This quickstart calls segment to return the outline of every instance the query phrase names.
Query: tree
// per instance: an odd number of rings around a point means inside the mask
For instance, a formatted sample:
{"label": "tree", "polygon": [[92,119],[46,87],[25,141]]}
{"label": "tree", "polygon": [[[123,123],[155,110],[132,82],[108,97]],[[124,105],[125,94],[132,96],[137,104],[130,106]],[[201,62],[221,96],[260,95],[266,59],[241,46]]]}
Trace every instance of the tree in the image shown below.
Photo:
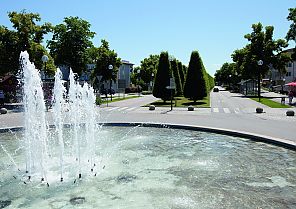
{"label": "tree", "polygon": [[173,59],[171,62],[171,71],[173,74],[176,86],[176,96],[181,96],[183,93],[181,81],[179,73],[178,64],[176,59]]}
{"label": "tree", "polygon": [[[289,14],[287,18],[287,20],[292,21],[292,24],[291,22],[290,27],[287,33],[286,38],[287,41],[294,41],[295,43],[296,44],[296,8],[290,8],[289,10]],[[294,49],[294,53],[291,56],[292,59],[295,60],[296,60],[296,45],[295,45]]]}
{"label": "tree", "polygon": [[48,48],[50,49],[50,53],[54,58],[56,65],[65,65],[72,68],[73,72],[76,73],[81,74],[82,71],[86,69],[86,65],[88,60],[86,52],[88,48],[93,46],[93,45],[90,39],[94,38],[95,33],[90,30],[90,23],[84,20],[77,17],[64,17],[64,23],[54,26],[54,32],[52,40],[48,41]]}
{"label": "tree", "polygon": [[[282,52],[283,48],[287,47],[287,43],[284,39],[273,40],[273,33],[274,29],[273,26],[266,26],[263,32],[263,27],[261,23],[257,24],[253,24],[252,27],[253,31],[249,34],[246,34],[245,37],[250,43],[246,45],[243,49],[236,50],[232,55],[233,61],[237,63],[238,71],[241,71],[243,78],[253,78],[260,77],[266,74],[269,70],[271,65],[274,66],[278,65],[278,63],[282,61],[278,59],[286,59],[282,56],[277,55]],[[260,60],[264,61],[262,66],[258,66],[258,61]]]}
{"label": "tree", "polygon": [[215,80],[221,84],[226,84],[230,85],[231,84],[237,84],[235,83],[239,82],[240,76],[239,72],[238,74],[236,63],[226,63],[228,62],[224,63],[220,69],[216,71],[215,76]]}
{"label": "tree", "polygon": [[19,13],[15,12],[9,12],[8,15],[10,20],[13,25],[14,30],[10,30],[4,26],[0,26],[0,70],[1,68],[0,74],[4,74],[8,72],[15,73],[18,71],[19,65],[19,56],[21,51],[27,51],[30,55],[30,59],[35,65],[38,69],[42,69],[43,65],[41,58],[44,54],[48,55],[49,59],[47,63],[47,68],[45,69],[49,72],[55,71],[55,66],[54,66],[52,57],[48,54],[44,46],[42,46],[43,36],[51,31],[52,27],[50,23],[45,23],[41,25],[37,23],[41,21],[40,15],[35,13],[27,13],[23,11]]}
{"label": "tree", "polygon": [[205,77],[205,70],[200,56],[199,55],[198,51],[193,51],[191,55],[191,56],[188,68],[184,89],[184,96],[192,100],[196,103],[196,101],[202,99],[207,96],[207,89]]}
{"label": "tree", "polygon": [[[140,68],[140,75],[137,75],[137,77],[140,77],[143,82],[144,83],[145,83],[147,87],[152,80],[152,72],[155,76],[159,60],[159,55],[149,55],[149,57],[148,58],[144,58],[141,62]],[[137,70],[134,70],[134,72],[137,72],[138,68]]]}
{"label": "tree", "polygon": [[[117,53],[113,50],[110,50],[109,45],[109,44],[105,39],[101,40],[101,45],[98,49],[98,56],[96,62],[96,66],[92,74],[93,79],[97,76],[102,76],[101,80],[99,81],[104,81],[111,80],[116,81],[116,77],[119,66],[120,68],[121,63],[121,59],[117,57]],[[114,66],[112,70],[109,69],[109,65],[110,65]]]}
{"label": "tree", "polygon": [[157,71],[156,75],[155,80],[153,91],[153,96],[160,98],[165,102],[170,99],[171,94],[169,89],[165,88],[170,85],[170,80],[171,76],[170,65],[168,57],[168,52],[161,52],[159,59],[159,62]]}
{"label": "tree", "polygon": [[183,71],[185,71],[183,66],[182,63],[183,62],[178,61],[178,69],[180,77],[181,82],[181,86],[182,90],[183,90],[185,79],[185,72]]}

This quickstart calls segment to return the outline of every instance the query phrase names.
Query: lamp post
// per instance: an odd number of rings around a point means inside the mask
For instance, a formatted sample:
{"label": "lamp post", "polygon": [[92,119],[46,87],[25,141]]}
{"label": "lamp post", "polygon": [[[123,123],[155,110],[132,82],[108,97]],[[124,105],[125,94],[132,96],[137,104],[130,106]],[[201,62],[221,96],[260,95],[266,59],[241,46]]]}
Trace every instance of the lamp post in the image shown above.
{"label": "lamp post", "polygon": [[42,59],[42,63],[43,62],[45,66],[44,71],[46,71],[46,64],[49,59],[47,55],[43,55],[41,59]]}
{"label": "lamp post", "polygon": [[153,83],[154,77],[154,73],[152,73],[151,76],[151,91],[153,91]]}
{"label": "lamp post", "polygon": [[[113,65],[110,64],[108,67],[108,69],[111,71],[110,75],[111,73],[110,82],[110,88],[111,102],[112,100],[112,91],[111,93],[112,89],[112,81],[113,69]],[[107,100],[108,102],[108,97]]]}
{"label": "lamp post", "polygon": [[259,101],[260,103],[260,98],[261,88],[260,84],[261,76],[260,70],[262,70],[260,68],[262,67],[263,63],[262,59],[261,61],[260,59],[257,63],[259,67],[258,72],[258,95]]}
{"label": "lamp post", "polygon": [[282,94],[284,94],[284,88],[285,82],[285,78],[283,78],[282,81]]}
{"label": "lamp post", "polygon": [[140,71],[141,73],[140,69],[137,70],[138,78],[138,95],[140,98]]}

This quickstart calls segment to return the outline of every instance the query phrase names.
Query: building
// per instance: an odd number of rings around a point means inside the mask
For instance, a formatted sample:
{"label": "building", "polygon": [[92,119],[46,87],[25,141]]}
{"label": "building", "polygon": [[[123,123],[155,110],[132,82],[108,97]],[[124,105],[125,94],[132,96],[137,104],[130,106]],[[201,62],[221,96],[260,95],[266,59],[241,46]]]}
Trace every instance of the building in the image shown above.
{"label": "building", "polygon": [[19,82],[16,76],[14,75],[10,75],[8,74],[0,78],[0,89],[2,93],[3,93],[5,98],[5,102],[16,102],[17,100],[17,94],[19,87]]}
{"label": "building", "polygon": [[131,83],[131,75],[130,77],[133,67],[134,64],[133,64],[128,61],[124,60],[122,60],[122,64],[119,68],[117,75],[117,82],[113,85],[111,86],[114,88],[115,92],[124,92],[127,87],[130,87]]}
{"label": "building", "polygon": [[[130,86],[131,82],[130,76],[133,68],[133,64],[128,61],[124,60],[122,60],[122,65],[119,67],[116,78],[116,82],[112,82],[112,89],[116,92],[124,92],[126,88]],[[80,83],[83,84],[84,82],[91,83],[93,82],[89,80],[91,79],[91,73],[94,69],[95,68],[95,64],[87,64],[87,66],[86,71],[82,72],[81,76],[79,78]],[[59,67],[63,74],[63,78],[61,79],[68,81],[69,79],[69,72],[70,72],[68,67],[63,65],[64,66],[59,66]],[[107,82],[98,83],[97,86],[100,86],[101,89],[109,89],[110,87],[110,81],[105,81]],[[99,82],[101,78],[100,76],[97,76],[97,81]]]}
{"label": "building", "polygon": [[[271,67],[270,72],[266,75],[266,79],[269,79],[272,84],[275,85],[280,85],[296,81],[296,60],[286,63],[286,74],[282,75],[283,74],[280,74],[278,70]],[[292,49],[294,48],[283,51],[282,53],[289,53],[290,55],[292,54],[294,49]]]}

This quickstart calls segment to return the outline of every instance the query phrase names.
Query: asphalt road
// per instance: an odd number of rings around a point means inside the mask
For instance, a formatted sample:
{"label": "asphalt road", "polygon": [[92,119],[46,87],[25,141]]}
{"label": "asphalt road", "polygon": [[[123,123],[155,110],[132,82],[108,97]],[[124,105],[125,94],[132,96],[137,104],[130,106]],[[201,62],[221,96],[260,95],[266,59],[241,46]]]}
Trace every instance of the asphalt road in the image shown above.
{"label": "asphalt road", "polygon": [[[109,107],[102,106],[97,108],[98,113],[97,122],[120,122],[157,123],[180,124],[225,129],[240,132],[252,133],[258,135],[266,136],[270,138],[287,140],[296,144],[296,137],[295,133],[296,127],[296,116],[287,118],[286,113],[287,109],[269,108],[254,101],[247,98],[242,97],[238,94],[234,94],[227,91],[211,92],[211,108],[197,108],[193,112],[187,111],[187,108],[175,108],[171,112],[169,107],[165,107],[161,108],[157,107],[155,111],[149,111],[148,107],[140,107],[143,105],[158,100],[150,95],[143,96],[138,98],[111,103]],[[23,126],[24,120],[22,112],[14,113],[13,112],[4,115],[0,115],[0,128],[19,126]],[[263,114],[256,114],[255,110],[257,106],[261,106],[265,109]],[[52,122],[52,113],[48,111],[47,116]],[[296,112],[296,107],[289,108]]]}

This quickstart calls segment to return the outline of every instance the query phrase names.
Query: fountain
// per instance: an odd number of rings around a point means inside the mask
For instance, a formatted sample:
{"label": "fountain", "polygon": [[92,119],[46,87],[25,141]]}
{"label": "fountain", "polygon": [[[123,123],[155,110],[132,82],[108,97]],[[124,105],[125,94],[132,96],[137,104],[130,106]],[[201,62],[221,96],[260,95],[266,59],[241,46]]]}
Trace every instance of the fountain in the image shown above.
{"label": "fountain", "polygon": [[294,208],[296,200],[296,155],[295,151],[272,145],[243,138],[198,131],[172,128],[161,128],[157,126],[144,127],[140,125],[125,127],[96,125],[96,109],[94,105],[95,99],[92,87],[86,84],[81,86],[75,80],[71,71],[68,94],[61,79],[61,74],[58,69],[55,76],[54,98],[52,111],[46,114],[41,83],[38,73],[33,64],[29,62],[28,55],[24,52],[23,56],[24,81],[25,129],[21,132],[5,132],[0,135],[0,143],[2,151],[0,155],[0,208],[145,208]]}
{"label": "fountain", "polygon": [[[65,169],[73,166],[77,167],[76,176],[82,178],[82,167],[86,158],[90,168],[89,170],[93,173],[95,164],[94,159],[94,148],[96,123],[95,122],[95,97],[93,88],[85,82],[82,88],[74,78],[74,73],[70,69],[69,81],[70,79],[69,94],[67,94],[66,88],[62,79],[62,73],[58,67],[55,76],[55,80],[53,92],[53,97],[52,112],[54,128],[52,134],[49,133],[48,122],[45,115],[45,107],[43,91],[39,71],[35,68],[34,64],[30,62],[28,52],[22,52],[20,56],[22,70],[21,74],[22,78],[24,96],[23,100],[24,104],[24,113],[25,117],[24,136],[22,141],[26,151],[26,165],[25,170],[28,180],[39,178],[49,186],[50,181],[47,176],[49,169],[48,165],[54,162],[59,161],[56,165],[59,165],[60,181],[64,181]],[[68,140],[65,139],[65,133],[64,124],[67,123],[71,130],[68,134]],[[71,147],[73,152],[65,153],[65,144]],[[86,144],[86,153],[81,152],[82,143]],[[56,141],[52,139],[51,135],[55,135]],[[82,131],[86,137],[81,137]]]}

